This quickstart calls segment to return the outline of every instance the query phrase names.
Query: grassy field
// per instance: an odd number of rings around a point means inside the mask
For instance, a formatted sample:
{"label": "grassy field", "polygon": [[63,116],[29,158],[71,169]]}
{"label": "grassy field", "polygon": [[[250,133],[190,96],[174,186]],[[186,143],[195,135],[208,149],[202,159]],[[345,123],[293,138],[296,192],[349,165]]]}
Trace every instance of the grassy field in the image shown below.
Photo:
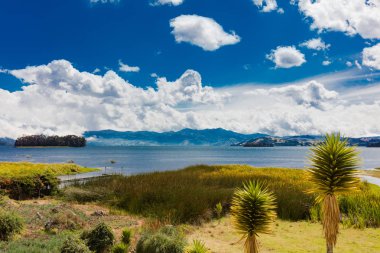
{"label": "grassy field", "polygon": [[[259,239],[262,252],[290,252],[294,253],[309,252],[323,252],[325,248],[321,225],[318,220],[318,207],[314,205],[313,196],[306,193],[310,186],[305,177],[305,171],[296,169],[261,168],[239,165],[208,166],[200,165],[186,168],[182,170],[130,176],[113,176],[95,179],[81,185],[67,187],[60,195],[21,201],[3,197],[0,203],[0,209],[20,215],[25,223],[23,231],[11,242],[0,242],[0,252],[21,253],[58,253],[66,238],[71,235],[78,235],[102,222],[108,224],[116,235],[117,241],[121,239],[121,232],[126,226],[134,231],[131,248],[135,247],[137,241],[146,229],[157,229],[164,224],[175,224],[184,231],[188,243],[200,238],[213,253],[234,253],[242,252],[242,241],[231,225],[228,212],[230,199],[236,187],[240,187],[243,182],[251,179],[265,182],[274,192],[277,198],[279,219],[273,224],[274,232],[268,235],[260,235]],[[342,212],[342,224],[337,247],[335,252],[380,252],[380,187],[362,182],[360,191],[339,197],[339,201]],[[224,205],[224,216],[220,221],[215,219],[214,208],[219,201]],[[77,170],[69,170],[73,164],[69,164],[62,170],[55,169],[55,174],[77,173]],[[54,170],[54,165],[44,167]],[[92,215],[101,211],[104,215]],[[47,224],[54,224],[48,228]]]}
{"label": "grassy field", "polygon": [[[135,216],[94,204],[81,204],[67,203],[57,199],[49,198],[35,200],[17,201],[4,198],[0,204],[0,208],[13,211],[22,217],[25,223],[24,231],[11,242],[0,242],[0,252],[17,253],[59,253],[65,239],[70,235],[79,235],[82,231],[92,228],[102,221],[108,224],[116,235],[117,242],[121,237],[121,232],[126,226],[134,231],[134,235],[131,249],[133,249],[144,228],[158,226],[159,224],[139,216]],[[278,220],[273,225],[273,233],[268,235],[260,235],[259,239],[262,252],[295,253],[314,252],[325,252],[325,243],[323,237],[321,224],[304,221],[293,222]],[[188,244],[194,239],[199,239],[205,242],[206,246],[214,253],[239,253],[243,252],[241,236],[235,232],[230,222],[230,218],[226,216],[219,221],[215,220],[199,225],[179,225],[183,228]],[[371,253],[380,252],[380,229],[367,228],[361,229],[348,228],[342,227],[335,252],[339,253],[362,252]],[[45,231],[45,224],[50,221],[56,221],[56,227],[50,231]],[[103,211],[106,216],[93,216],[94,211]],[[73,226],[68,221],[72,222],[77,225]]]}
{"label": "grassy field", "polygon": [[[259,240],[261,252],[266,253],[272,252],[281,253],[316,253],[325,252],[325,242],[322,231],[322,225],[318,223],[313,223],[304,221],[293,222],[277,220],[274,225],[272,234],[268,234],[260,235],[258,239]],[[241,236],[235,232],[231,225],[230,218],[222,218],[221,222],[215,221],[199,226],[189,228],[188,242],[197,239],[204,241],[206,246],[213,252],[222,253],[239,253],[243,252],[243,247],[244,241],[239,241]],[[355,253],[359,252],[366,253],[375,253],[380,252],[380,230],[372,228],[361,229],[347,228],[341,228],[338,240],[337,246],[333,251],[337,253]]]}
{"label": "grassy field", "polygon": [[17,178],[37,175],[46,174],[50,174],[55,176],[76,174],[80,173],[84,173],[94,171],[97,169],[87,168],[74,164],[47,164],[41,163],[19,162],[0,162],[0,178],[9,178],[13,179]]}
{"label": "grassy field", "polygon": [[[209,220],[215,216],[213,212],[215,205],[220,202],[224,207],[224,211],[228,211],[230,200],[235,189],[241,186],[243,181],[252,180],[259,180],[266,183],[276,196],[278,205],[277,212],[280,219],[293,221],[314,219],[318,219],[318,208],[314,207],[314,196],[306,193],[311,184],[305,179],[306,171],[297,169],[265,168],[256,168],[244,165],[228,165],[212,166],[200,165],[186,168],[182,170],[138,175],[128,177],[122,176],[115,176],[92,180],[85,184],[67,188],[63,193],[63,199],[80,202],[94,201],[125,210],[130,213],[142,215],[155,218],[165,222],[177,224],[186,223],[198,224]],[[380,188],[363,183],[360,191],[340,198],[344,223],[348,226],[361,227],[380,227]]]}

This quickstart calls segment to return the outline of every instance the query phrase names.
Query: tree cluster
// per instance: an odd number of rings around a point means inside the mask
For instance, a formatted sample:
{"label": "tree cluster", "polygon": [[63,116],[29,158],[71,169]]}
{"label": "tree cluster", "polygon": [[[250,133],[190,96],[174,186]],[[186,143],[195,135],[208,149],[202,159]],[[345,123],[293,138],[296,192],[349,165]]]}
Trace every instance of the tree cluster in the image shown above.
{"label": "tree cluster", "polygon": [[19,138],[15,141],[15,145],[16,147],[25,146],[25,147],[29,146],[56,146],[77,147],[82,147],[86,146],[86,140],[84,137],[72,135],[62,136],[57,136],[35,135],[31,135],[29,136],[24,136]]}

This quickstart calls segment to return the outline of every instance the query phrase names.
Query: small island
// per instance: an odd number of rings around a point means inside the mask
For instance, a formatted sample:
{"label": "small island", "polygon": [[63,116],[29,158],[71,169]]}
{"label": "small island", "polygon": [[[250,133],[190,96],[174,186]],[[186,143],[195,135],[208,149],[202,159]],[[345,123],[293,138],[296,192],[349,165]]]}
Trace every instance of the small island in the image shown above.
{"label": "small island", "polygon": [[15,147],[85,147],[86,145],[86,140],[84,137],[73,135],[60,136],[54,135],[55,136],[37,135],[28,135],[30,136],[25,136],[17,138],[14,144]]}

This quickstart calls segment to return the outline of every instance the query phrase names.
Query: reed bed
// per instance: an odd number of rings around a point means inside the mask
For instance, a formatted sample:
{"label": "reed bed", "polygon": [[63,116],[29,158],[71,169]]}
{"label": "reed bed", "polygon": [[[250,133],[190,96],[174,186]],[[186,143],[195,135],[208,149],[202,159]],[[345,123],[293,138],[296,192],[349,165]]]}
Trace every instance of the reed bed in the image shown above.
{"label": "reed bed", "polygon": [[[200,223],[208,220],[215,216],[214,211],[217,204],[222,203],[224,212],[228,212],[230,200],[235,189],[241,186],[243,182],[250,180],[258,180],[266,184],[275,194],[278,206],[277,211],[279,218],[293,221],[310,219],[315,196],[306,193],[311,185],[307,180],[305,171],[298,169],[272,168],[257,168],[246,165],[218,165],[212,166],[198,165],[175,171],[159,172],[129,176],[122,176],[118,175],[105,178],[96,178],[85,183],[71,186],[64,190],[63,195],[65,199],[81,202],[85,199],[102,203],[133,213],[155,218],[175,224],[184,223]],[[357,215],[366,220],[378,220],[378,213],[373,210],[374,202],[377,206],[380,202],[373,194],[380,194],[380,189],[373,189],[366,195],[355,195],[345,196],[343,209],[342,213],[348,212]],[[354,208],[356,198],[365,203],[369,210],[366,216]],[[370,222],[366,224],[371,225],[380,226],[377,222]],[[83,193],[86,198],[82,198]]]}

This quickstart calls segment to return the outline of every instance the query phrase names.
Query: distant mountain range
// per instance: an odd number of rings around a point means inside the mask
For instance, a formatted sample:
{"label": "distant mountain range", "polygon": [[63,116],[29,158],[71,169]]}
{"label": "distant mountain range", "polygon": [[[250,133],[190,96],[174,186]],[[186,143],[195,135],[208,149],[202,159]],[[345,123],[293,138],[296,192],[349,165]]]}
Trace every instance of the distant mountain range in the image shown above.
{"label": "distant mountain range", "polygon": [[[195,146],[199,145],[206,146],[230,146],[253,147],[293,146],[310,146],[323,140],[323,136],[312,135],[286,136],[281,137],[258,133],[248,134],[242,134],[220,128],[215,129],[206,129],[202,130],[186,129],[178,131],[163,132],[163,133],[147,131],[136,131],[138,132],[128,131],[124,132],[111,130],[92,131],[88,131],[83,134],[86,139],[89,146],[148,146],[168,145],[179,146]],[[380,136],[376,137],[348,138],[350,144],[367,147],[380,147]],[[7,138],[0,138],[0,145],[14,145],[14,140]]]}
{"label": "distant mountain range", "polygon": [[[163,133],[144,131],[132,132],[133,131],[121,132],[112,130],[92,131],[85,132],[83,136],[87,138],[89,145],[149,145],[193,145],[216,146],[232,146],[255,147],[291,146],[310,146],[323,140],[323,136],[310,135],[290,136],[281,137],[258,133],[248,134],[242,134],[219,128],[215,129],[207,129],[203,130],[185,129],[174,132],[163,132]],[[353,145],[373,147],[380,147],[380,136],[378,137],[348,138],[350,144]]]}
{"label": "distant mountain range", "polygon": [[[256,138],[250,140],[235,144],[235,146],[252,147],[263,147],[286,146],[311,146],[323,140],[323,136],[303,135],[305,136],[287,136],[283,137],[267,136]],[[362,138],[348,138],[349,145],[354,145],[368,147],[380,147],[380,137],[366,137]]]}
{"label": "distant mountain range", "polygon": [[84,132],[84,137],[86,137],[89,145],[203,145],[220,146],[231,145],[252,139],[267,136],[267,135],[258,133],[250,134],[242,134],[219,128],[217,129],[209,129],[201,130],[185,129],[174,132],[173,131],[160,133],[156,132],[145,131],[131,132],[133,131],[121,132],[111,130],[93,131]]}

